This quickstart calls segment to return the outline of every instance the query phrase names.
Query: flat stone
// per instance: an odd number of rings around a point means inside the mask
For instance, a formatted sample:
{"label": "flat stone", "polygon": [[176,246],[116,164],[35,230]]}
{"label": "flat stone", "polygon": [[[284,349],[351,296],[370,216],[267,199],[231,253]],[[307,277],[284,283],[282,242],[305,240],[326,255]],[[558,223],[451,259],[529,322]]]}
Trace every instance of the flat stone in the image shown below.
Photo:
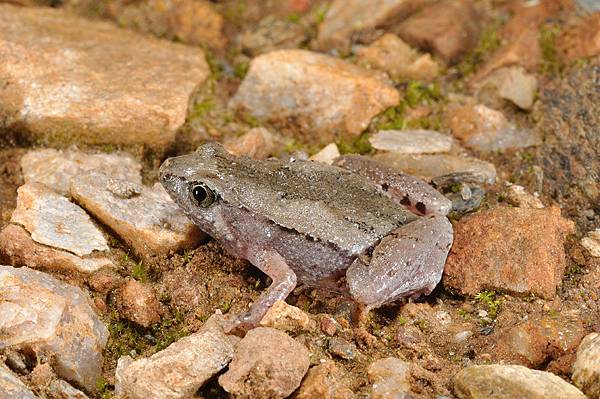
{"label": "flat stone", "polygon": [[285,301],[279,300],[272,305],[260,321],[260,325],[264,327],[270,327],[284,331],[305,331],[315,327],[315,323],[311,321],[311,320],[307,313],[296,307],[288,304]]}
{"label": "flat stone", "polygon": [[579,59],[593,57],[600,54],[600,13],[595,12],[564,30],[557,39],[556,45],[558,54],[565,63],[570,63]]}
{"label": "flat stone", "polygon": [[1,128],[15,131],[27,138],[61,142],[109,143],[118,144],[141,144],[163,149],[174,141],[177,129],[185,122],[189,100],[198,86],[210,75],[202,50],[139,35],[106,22],[86,20],[62,10],[43,7],[22,8],[0,3],[0,29],[3,33],[0,39],[0,102]]}
{"label": "flat stone", "polygon": [[410,385],[410,363],[401,360],[393,357],[389,357],[377,360],[369,365],[367,370],[369,381],[373,384],[371,399],[391,399],[396,398],[400,399],[404,398],[409,399]]}
{"label": "flat stone", "polygon": [[229,153],[239,156],[247,156],[254,159],[264,159],[274,155],[280,144],[277,137],[266,129],[261,127],[257,127],[250,130],[241,136],[225,143],[224,146]]}
{"label": "flat stone", "polygon": [[161,318],[160,313],[160,304],[154,292],[150,286],[141,283],[135,280],[129,280],[120,288],[117,303],[120,314],[127,319],[147,328],[154,324],[159,322]]}
{"label": "flat stone", "polygon": [[17,189],[17,206],[11,217],[11,223],[21,225],[31,234],[31,238],[36,242],[55,248],[67,251],[79,256],[91,255],[95,251],[108,251],[109,247],[101,231],[95,226],[86,212],[66,198],[56,193],[41,183],[27,183]]}
{"label": "flat stone", "polygon": [[227,372],[219,377],[219,384],[228,392],[237,398],[264,398],[281,399],[288,396],[299,387],[301,382],[309,367],[309,353],[306,348],[283,332],[271,328],[259,327],[249,331],[246,335],[236,346],[234,356]]}
{"label": "flat stone", "polygon": [[474,1],[470,0],[444,0],[426,7],[408,18],[399,25],[397,29],[398,35],[411,46],[420,48],[426,51],[431,51],[445,62],[449,64],[457,63],[462,57],[477,44],[482,25],[482,19]]}
{"label": "flat stone", "polygon": [[343,53],[349,52],[352,40],[363,36],[367,36],[377,28],[392,24],[402,20],[416,11],[424,4],[430,1],[416,0],[334,0],[330,6],[324,20],[319,26],[317,44],[320,49],[329,51],[335,49]]}
{"label": "flat stone", "polygon": [[399,102],[399,93],[383,73],[376,73],[348,63],[336,58],[304,50],[281,50],[258,56],[252,60],[249,71],[237,92],[229,104],[231,108],[243,113],[247,113],[261,121],[271,123],[283,129],[290,128],[296,132],[309,136],[313,141],[325,143],[344,137],[359,135],[369,124],[372,118],[385,109]]}
{"label": "flat stone", "polygon": [[330,143],[324,147],[317,153],[310,157],[310,160],[323,163],[330,165],[333,164],[334,160],[341,155],[339,149],[335,143]]}
{"label": "flat stone", "polygon": [[525,110],[531,110],[536,94],[538,86],[537,80],[535,76],[526,72],[523,67],[517,66],[497,69],[489,75],[478,84],[479,87],[485,88],[486,86],[494,89],[500,98],[510,101],[518,107]]}
{"label": "flat stone", "polygon": [[208,380],[226,367],[233,357],[234,351],[233,340],[224,333],[219,316],[212,316],[199,331],[180,339],[163,350],[147,358],[135,360],[128,356],[121,357],[118,362],[116,373],[116,393],[119,398],[125,396],[131,399],[161,398],[168,399],[180,399],[192,397],[197,390]]}
{"label": "flat stone", "polygon": [[517,185],[509,185],[506,190],[506,197],[509,203],[515,206],[525,208],[529,208],[540,209],[545,207],[539,198],[527,192],[523,186]]}
{"label": "flat stone", "polygon": [[194,248],[204,236],[198,229],[183,213],[158,183],[152,188],[129,183],[123,180],[116,180],[97,172],[90,172],[72,180],[71,187],[71,194],[74,199],[91,214],[118,234],[139,256],[150,257],[166,254],[187,248]]}
{"label": "flat stone", "polygon": [[496,170],[493,164],[474,158],[443,154],[423,155],[402,154],[390,153],[383,153],[381,154],[376,154],[373,158],[378,161],[402,172],[429,181],[433,179],[440,179],[445,176],[459,174],[472,176],[483,183],[484,182],[491,184],[495,182],[496,174]]}
{"label": "flat stone", "polygon": [[584,338],[577,350],[577,356],[572,368],[572,379],[575,385],[580,388],[583,392],[591,398],[596,398],[600,397],[600,334],[596,333],[591,333]]}
{"label": "flat stone", "polygon": [[311,368],[304,379],[295,397],[297,399],[311,399],[315,398],[326,399],[350,399],[354,398],[354,394],[344,383],[342,372],[331,359]]}
{"label": "flat stone", "polygon": [[590,255],[594,257],[600,257],[600,228],[590,231],[586,235],[581,241],[582,246],[587,249]]}
{"label": "flat stone", "polygon": [[438,153],[448,152],[452,148],[453,139],[446,135],[430,130],[383,130],[370,137],[369,140],[371,144],[375,149],[407,154],[415,154]]}
{"label": "flat stone", "polygon": [[385,71],[393,78],[400,80],[413,79],[411,80],[431,81],[437,76],[440,68],[437,62],[428,54],[421,54],[412,48],[396,35],[388,33],[384,35],[370,45],[358,49],[357,54],[357,62],[361,65],[378,69]]}
{"label": "flat stone", "polygon": [[98,170],[113,178],[129,180],[136,183],[141,184],[141,164],[127,154],[91,154],[76,150],[37,149],[27,152],[21,159],[21,167],[25,183],[39,182],[44,184],[60,194],[65,195],[69,194],[69,186],[72,178],[88,171]]}
{"label": "flat stone", "polygon": [[258,24],[250,29],[245,31],[241,34],[240,41],[243,50],[251,56],[255,56],[277,50],[298,48],[306,39],[306,34],[305,27],[296,21],[292,21],[286,18],[278,18],[272,15],[268,16],[260,20]]}
{"label": "flat stone", "polygon": [[470,366],[460,371],[452,380],[454,394],[460,399],[512,399],[516,398],[539,399],[586,399],[585,395],[575,387],[569,384],[559,377],[551,373],[536,370],[532,370],[522,366],[493,364],[482,366]]}
{"label": "flat stone", "polygon": [[46,246],[38,243],[34,241],[28,231],[22,227],[14,224],[8,224],[0,233],[0,254],[3,255],[12,266],[27,266],[36,269],[40,269],[48,271],[92,273],[105,267],[110,267],[114,266],[113,262],[100,254],[88,257],[80,257],[69,252]]}
{"label": "flat stone", "polygon": [[488,289],[524,295],[531,293],[549,300],[556,295],[556,289],[561,282],[566,265],[564,242],[567,235],[575,233],[574,222],[561,217],[559,208],[555,207],[540,209],[497,207],[492,209],[476,213],[460,220],[454,227],[454,242],[446,263],[443,280],[444,287],[464,295],[473,295],[484,289]]}
{"label": "flat stone", "polygon": [[89,391],[95,390],[95,384],[101,374],[103,359],[102,353],[108,338],[108,332],[91,307],[87,295],[80,289],[62,282],[47,274],[24,267],[18,268],[7,266],[0,266],[0,313],[3,317],[0,321],[0,329],[4,332],[0,338],[0,347],[16,347],[30,351],[38,356],[49,359],[56,374],[62,378]]}
{"label": "flat stone", "polygon": [[2,364],[0,364],[0,397],[4,398],[33,399],[38,399],[38,397],[13,373],[6,367]]}

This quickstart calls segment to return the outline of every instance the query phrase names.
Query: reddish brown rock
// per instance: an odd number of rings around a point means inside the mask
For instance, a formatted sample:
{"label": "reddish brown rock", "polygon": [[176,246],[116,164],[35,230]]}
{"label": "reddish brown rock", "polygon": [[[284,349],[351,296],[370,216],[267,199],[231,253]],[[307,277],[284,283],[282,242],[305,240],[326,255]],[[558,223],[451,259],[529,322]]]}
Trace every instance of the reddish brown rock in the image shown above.
{"label": "reddish brown rock", "polygon": [[244,134],[224,144],[226,150],[232,154],[239,156],[247,156],[254,159],[265,159],[275,154],[279,141],[277,137],[264,128],[258,127],[250,130]]}
{"label": "reddish brown rock", "polygon": [[596,12],[581,20],[576,24],[566,29],[557,39],[556,45],[558,53],[564,62],[572,62],[578,59],[593,57],[600,54],[600,13]]}
{"label": "reddish brown rock", "polygon": [[310,369],[304,379],[302,384],[297,393],[296,399],[311,399],[315,398],[328,399],[350,399],[354,397],[353,393],[344,383],[342,372],[336,365],[334,361],[329,360]]}
{"label": "reddish brown rock", "polygon": [[402,22],[398,28],[398,33],[401,38],[414,47],[418,47],[426,51],[431,51],[449,64],[455,64],[465,54],[477,44],[481,28],[482,18],[473,1],[469,0],[445,0],[427,7]]}
{"label": "reddish brown rock", "polygon": [[474,214],[461,220],[454,228],[455,236],[453,246],[449,255],[444,273],[443,282],[447,288],[464,295],[472,295],[484,289],[506,291],[515,294],[526,294],[530,293],[549,299],[555,296],[557,287],[561,282],[566,264],[564,242],[566,235],[574,233],[574,223],[560,216],[560,209],[556,207],[537,209],[498,207]]}
{"label": "reddish brown rock", "polygon": [[135,280],[129,280],[121,288],[119,295],[118,306],[122,316],[144,327],[148,327],[160,321],[160,305],[152,288]]}
{"label": "reddish brown rock", "polygon": [[263,317],[260,322],[260,325],[264,327],[270,327],[285,331],[305,331],[313,328],[315,323],[311,320],[307,313],[296,307],[288,304],[284,301],[280,300],[275,302]]}

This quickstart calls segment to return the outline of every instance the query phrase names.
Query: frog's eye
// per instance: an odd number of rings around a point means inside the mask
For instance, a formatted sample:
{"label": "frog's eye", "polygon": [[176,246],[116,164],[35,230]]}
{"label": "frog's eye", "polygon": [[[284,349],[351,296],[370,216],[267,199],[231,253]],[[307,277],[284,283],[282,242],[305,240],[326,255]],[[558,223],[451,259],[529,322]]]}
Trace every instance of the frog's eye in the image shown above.
{"label": "frog's eye", "polygon": [[198,183],[193,186],[191,192],[193,197],[198,204],[202,207],[206,208],[213,204],[216,200],[216,196],[214,192],[206,185],[202,183]]}

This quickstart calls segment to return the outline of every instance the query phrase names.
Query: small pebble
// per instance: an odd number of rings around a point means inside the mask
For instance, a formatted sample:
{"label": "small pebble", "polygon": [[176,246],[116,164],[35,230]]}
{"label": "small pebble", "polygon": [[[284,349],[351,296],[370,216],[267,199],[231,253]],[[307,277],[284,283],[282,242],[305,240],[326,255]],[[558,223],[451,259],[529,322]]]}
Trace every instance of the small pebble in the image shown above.
{"label": "small pebble", "polygon": [[357,349],[355,345],[341,338],[333,337],[335,338],[330,338],[328,348],[330,353],[334,355],[347,360],[351,360],[355,358]]}

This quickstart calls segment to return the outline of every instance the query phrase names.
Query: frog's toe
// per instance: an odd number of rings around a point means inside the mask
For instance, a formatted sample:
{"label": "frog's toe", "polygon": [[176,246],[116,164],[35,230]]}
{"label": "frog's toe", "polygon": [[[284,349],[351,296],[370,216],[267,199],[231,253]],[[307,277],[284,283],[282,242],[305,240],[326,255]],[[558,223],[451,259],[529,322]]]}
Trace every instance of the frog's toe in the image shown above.
{"label": "frog's toe", "polygon": [[349,290],[352,296],[357,302],[362,303],[374,308],[402,297],[415,296],[421,294],[429,294],[440,281],[445,263],[453,238],[452,226],[446,217],[440,216],[431,216],[422,218],[398,229],[387,236],[378,244],[369,260],[360,257],[355,260],[346,273]]}

